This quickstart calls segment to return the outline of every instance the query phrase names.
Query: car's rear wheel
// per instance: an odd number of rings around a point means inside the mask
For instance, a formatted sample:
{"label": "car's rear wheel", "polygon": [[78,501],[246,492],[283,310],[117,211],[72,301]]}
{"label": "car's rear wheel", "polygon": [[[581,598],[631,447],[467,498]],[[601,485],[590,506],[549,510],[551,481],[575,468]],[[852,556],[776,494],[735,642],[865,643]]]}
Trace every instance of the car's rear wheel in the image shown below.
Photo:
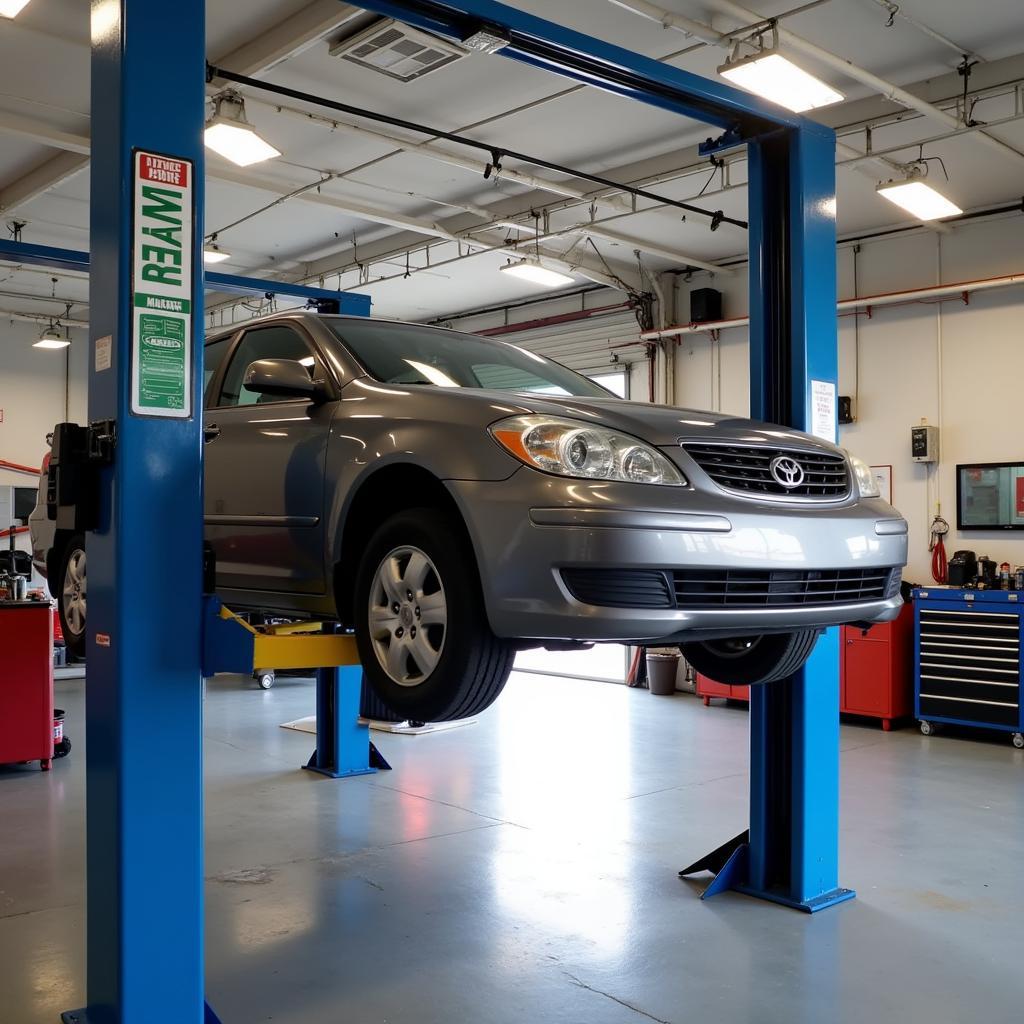
{"label": "car's rear wheel", "polygon": [[375,531],[365,549],[357,574],[354,603],[356,636],[365,677],[383,703],[403,718],[427,723],[465,718],[485,710],[500,694],[511,670],[516,647],[509,641],[493,636],[486,618],[475,561],[467,551],[462,527],[437,509],[419,507],[391,516]]}
{"label": "car's rear wheel", "polygon": [[68,651],[79,658],[85,656],[87,595],[86,590],[86,557],[84,535],[75,533],[68,541],[61,555],[58,573],[60,584],[58,595],[58,608],[61,627]]}
{"label": "car's rear wheel", "polygon": [[755,685],[773,682],[790,676],[803,666],[813,649],[819,634],[818,629],[792,633],[721,639],[681,644],[680,649],[684,657],[697,672],[714,681],[727,685]]}

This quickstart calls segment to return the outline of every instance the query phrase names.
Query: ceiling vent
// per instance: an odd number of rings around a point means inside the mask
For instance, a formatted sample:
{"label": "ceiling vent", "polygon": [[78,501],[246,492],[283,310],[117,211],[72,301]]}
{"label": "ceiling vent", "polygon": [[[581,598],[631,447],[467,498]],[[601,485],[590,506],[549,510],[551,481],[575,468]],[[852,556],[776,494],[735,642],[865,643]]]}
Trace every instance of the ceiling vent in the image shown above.
{"label": "ceiling vent", "polygon": [[329,50],[331,54],[356,64],[379,72],[399,81],[410,81],[453,62],[466,55],[462,49],[390,19],[386,19],[357,34],[334,43]]}

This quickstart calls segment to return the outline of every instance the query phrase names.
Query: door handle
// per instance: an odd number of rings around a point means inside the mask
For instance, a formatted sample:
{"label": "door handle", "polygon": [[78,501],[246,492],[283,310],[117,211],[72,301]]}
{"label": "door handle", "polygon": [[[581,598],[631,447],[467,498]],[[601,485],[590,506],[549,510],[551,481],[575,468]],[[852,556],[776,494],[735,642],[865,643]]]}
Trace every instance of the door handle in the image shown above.
{"label": "door handle", "polygon": [[204,443],[208,443],[220,435],[221,429],[215,424],[206,424],[203,429],[203,433]]}

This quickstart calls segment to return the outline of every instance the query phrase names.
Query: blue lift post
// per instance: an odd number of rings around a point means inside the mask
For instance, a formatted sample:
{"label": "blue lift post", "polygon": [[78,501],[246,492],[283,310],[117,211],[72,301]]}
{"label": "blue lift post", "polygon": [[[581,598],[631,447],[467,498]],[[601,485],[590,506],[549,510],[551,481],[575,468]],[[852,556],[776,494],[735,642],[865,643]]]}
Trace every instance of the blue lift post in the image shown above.
{"label": "blue lift post", "polygon": [[[89,535],[89,683],[86,694],[87,760],[87,1009],[65,1013],[62,1020],[76,1024],[200,1024],[204,1021],[201,605],[202,583],[201,411],[203,266],[202,251],[205,0],[179,0],[171,6],[136,0],[106,0],[92,4],[92,114],[89,422],[115,421],[114,463],[101,471],[99,527]],[[157,365],[149,338],[178,341],[161,365],[167,402],[150,401]],[[148,177],[150,215],[134,199],[137,185]],[[151,222],[161,229],[135,241],[134,228]],[[146,294],[174,292],[146,312]],[[192,200],[159,183],[164,175],[172,185],[189,187]],[[166,165],[144,162],[147,153],[167,159]]]}
{"label": "blue lift post", "polygon": [[[462,41],[484,30],[501,46],[500,55],[709,123],[723,131],[719,140],[707,142],[702,152],[747,144],[750,161],[749,203],[751,415],[835,439],[837,370],[835,251],[834,132],[824,127],[720,82],[704,79],[489,0],[361,0],[362,7]],[[788,681],[752,689],[750,829],[680,873],[710,870],[718,874],[705,896],[730,888],[807,911],[819,910],[855,895],[838,885],[838,631],[830,630],[820,639],[807,666]]]}

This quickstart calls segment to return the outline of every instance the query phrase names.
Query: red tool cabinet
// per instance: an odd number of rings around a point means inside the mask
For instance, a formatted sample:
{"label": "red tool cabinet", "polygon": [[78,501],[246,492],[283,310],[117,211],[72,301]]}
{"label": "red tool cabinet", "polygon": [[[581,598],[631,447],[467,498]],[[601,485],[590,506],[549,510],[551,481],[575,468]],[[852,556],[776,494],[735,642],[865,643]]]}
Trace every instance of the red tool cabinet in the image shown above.
{"label": "red tool cabinet", "polygon": [[698,673],[696,677],[696,694],[702,698],[705,706],[709,706],[711,698],[716,697],[749,702],[749,686],[741,685],[730,685],[718,683]]}
{"label": "red tool cabinet", "polygon": [[840,661],[841,713],[879,718],[883,729],[889,731],[894,720],[913,716],[914,609],[912,603],[905,603],[899,617],[891,622],[875,625],[867,632],[848,626],[842,628]]}
{"label": "red tool cabinet", "polygon": [[0,603],[0,764],[40,760],[42,770],[49,770],[54,751],[53,670],[52,612],[48,602]]}

